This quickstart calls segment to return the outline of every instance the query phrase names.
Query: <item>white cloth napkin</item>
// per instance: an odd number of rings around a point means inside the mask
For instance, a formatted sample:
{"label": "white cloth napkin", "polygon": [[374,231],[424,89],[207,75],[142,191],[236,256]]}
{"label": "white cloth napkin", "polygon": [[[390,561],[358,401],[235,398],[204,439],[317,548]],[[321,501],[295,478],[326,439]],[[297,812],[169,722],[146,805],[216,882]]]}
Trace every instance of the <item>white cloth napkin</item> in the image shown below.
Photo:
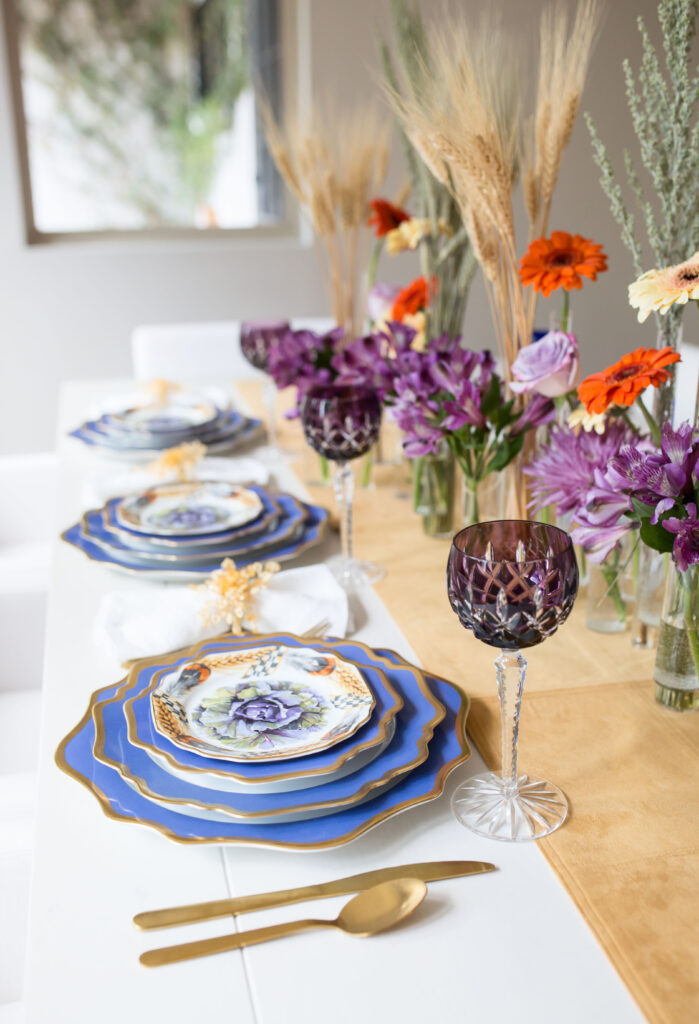
{"label": "white cloth napkin", "polygon": [[[85,480],[81,497],[86,507],[90,508],[102,505],[112,497],[140,492],[158,484],[168,483],[176,480],[175,475],[163,476],[156,474],[144,467],[132,467],[127,469],[115,467]],[[195,466],[192,475],[195,480],[225,481],[235,484],[244,484],[251,483],[264,485],[268,482],[270,474],[267,466],[258,459],[250,457],[205,457]]]}
{"label": "white cloth napkin", "polygon": [[[155,590],[151,589],[111,592],[103,595],[95,618],[93,631],[95,644],[120,662],[173,650],[221,633],[224,626],[203,627],[201,613],[207,599],[202,591],[169,585]],[[260,633],[280,631],[302,634],[324,620],[328,622],[327,635],[343,637],[347,631],[348,615],[347,596],[326,565],[316,565],[283,571],[274,576],[267,587],[256,596],[254,629]]]}

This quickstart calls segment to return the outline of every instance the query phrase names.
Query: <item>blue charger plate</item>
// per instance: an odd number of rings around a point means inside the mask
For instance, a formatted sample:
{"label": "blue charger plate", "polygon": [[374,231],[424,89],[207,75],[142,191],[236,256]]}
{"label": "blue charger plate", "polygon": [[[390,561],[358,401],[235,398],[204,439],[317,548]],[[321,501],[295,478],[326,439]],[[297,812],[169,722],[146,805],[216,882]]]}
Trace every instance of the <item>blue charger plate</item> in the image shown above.
{"label": "blue charger plate", "polygon": [[[105,453],[122,459],[139,460],[154,459],[162,455],[165,448],[154,448],[114,446],[105,443],[103,435],[92,430],[89,425],[95,421],[88,421],[69,433],[68,436],[74,437],[90,447],[98,449]],[[210,436],[196,437],[212,451],[227,450],[245,443],[261,432],[262,420],[245,417],[243,424],[225,425]]]}
{"label": "blue charger plate", "polygon": [[299,500],[289,495],[280,495],[278,501],[282,513],[269,532],[253,537],[245,536],[226,541],[212,543],[211,547],[193,551],[170,550],[165,553],[151,552],[135,549],[114,530],[109,528],[104,509],[88,511],[82,518],[83,533],[100,546],[131,564],[137,566],[148,563],[152,567],[162,567],[172,563],[179,567],[207,565],[227,557],[237,558],[241,555],[260,553],[276,545],[283,546],[294,539],[302,529],[306,518],[306,509]]}
{"label": "blue charger plate", "polygon": [[[390,817],[409,808],[436,798],[442,793],[448,774],[471,755],[465,728],[469,700],[455,686],[438,677],[426,674],[428,684],[437,698],[445,706],[445,717],[437,727],[429,748],[428,758],[391,789],[376,798],[326,817],[273,825],[226,824],[191,817],[162,807],[146,799],[129,786],[114,769],[97,761],[93,754],[95,731],[92,713],[98,700],[107,700],[115,696],[121,685],[117,684],[94,695],[85,715],[57,749],[55,759],[60,768],[87,788],[97,799],[104,813],[111,819],[135,823],[155,829],[170,839],[180,843],[222,843],[305,851],[321,850],[343,845]],[[402,660],[393,651],[376,651],[398,665]]]}
{"label": "blue charger plate", "polygon": [[[96,734],[94,753],[97,759],[114,767],[147,798],[182,806],[182,813],[228,820],[240,820],[247,824],[297,820],[337,813],[338,809],[360,802],[392,785],[426,758],[434,729],[444,716],[444,708],[435,701],[419,670],[408,665],[388,665],[383,666],[390,682],[403,697],[404,705],[398,714],[396,736],[378,757],[351,775],[304,790],[268,794],[215,791],[176,778],[151,760],[145,752],[129,742],[123,706],[125,700],[138,684],[128,682],[119,689],[113,698],[98,702],[94,711]],[[368,651],[361,665],[362,673],[372,687],[376,687],[381,662],[372,659]],[[342,644],[322,647],[343,657]],[[254,646],[273,646],[276,641],[255,641]],[[226,651],[233,649],[233,645],[223,644],[212,648]],[[154,673],[160,678],[172,671],[171,667]],[[179,665],[192,661],[192,655],[179,660]],[[303,640],[291,645],[284,641],[285,646],[304,646]],[[348,650],[343,656],[352,657]]]}
{"label": "blue charger plate", "polygon": [[241,430],[247,420],[241,413],[235,410],[222,410],[216,422],[202,430],[190,430],[184,429],[163,434],[145,436],[141,433],[136,434],[132,433],[116,434],[102,419],[88,420],[78,429],[88,435],[95,437],[99,443],[107,447],[123,449],[147,449],[171,447],[175,444],[190,440],[199,440],[205,443],[209,440],[214,440],[222,433],[229,434]]}
{"label": "blue charger plate", "polygon": [[[135,564],[124,556],[101,547],[85,534],[81,523],[77,523],[61,535],[63,540],[81,550],[92,560],[127,573],[166,582],[198,581],[205,578],[221,566],[221,558],[212,559],[211,563],[188,567],[172,563],[153,562],[146,559],[141,563]],[[263,556],[280,562],[294,558],[323,539],[329,515],[327,510],[319,506],[301,503],[307,514],[300,535],[277,547],[271,545],[270,549],[265,548]],[[259,549],[250,553],[235,553],[236,565],[240,567],[259,560],[261,553]]]}

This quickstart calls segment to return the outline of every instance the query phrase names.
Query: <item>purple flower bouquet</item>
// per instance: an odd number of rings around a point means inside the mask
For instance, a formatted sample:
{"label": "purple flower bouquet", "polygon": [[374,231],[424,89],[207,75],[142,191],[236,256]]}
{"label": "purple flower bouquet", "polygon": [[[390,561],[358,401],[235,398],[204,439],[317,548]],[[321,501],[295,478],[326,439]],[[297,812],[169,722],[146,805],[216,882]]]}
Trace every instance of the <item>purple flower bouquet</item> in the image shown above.
{"label": "purple flower bouquet", "polygon": [[[489,351],[476,352],[463,347],[460,338],[444,335],[429,342],[421,352],[412,348],[415,332],[404,324],[391,322],[386,332],[379,332],[351,343],[332,362],[343,382],[370,384],[392,410],[393,417],[404,434],[403,447],[407,456],[416,460],[418,478],[425,458],[438,455],[446,444],[462,468],[467,485],[475,497],[478,484],[490,474],[503,469],[521,452],[526,431],[554,419],[555,409],[552,400],[536,393],[523,408],[516,398],[507,398],[504,383],[495,372],[493,356]],[[475,499],[471,504],[473,521],[480,517]]]}

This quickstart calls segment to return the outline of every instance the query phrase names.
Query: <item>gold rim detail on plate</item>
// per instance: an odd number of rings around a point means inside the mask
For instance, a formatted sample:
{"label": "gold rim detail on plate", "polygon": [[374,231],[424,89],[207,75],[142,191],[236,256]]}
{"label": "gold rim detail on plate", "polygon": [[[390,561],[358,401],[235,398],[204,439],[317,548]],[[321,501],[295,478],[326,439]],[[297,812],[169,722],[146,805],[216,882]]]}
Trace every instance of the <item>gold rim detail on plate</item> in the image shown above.
{"label": "gold rim detail on plate", "polygon": [[[265,776],[264,783],[271,783],[328,774],[338,770],[351,758],[365,750],[379,745],[385,740],[389,724],[404,706],[404,699],[395,689],[380,666],[372,666],[379,675],[393,702],[379,721],[379,735],[373,739],[365,742],[338,756],[337,760],[325,768],[308,768],[295,772]],[[173,755],[141,739],[138,735],[133,703],[150,694],[157,686],[162,675],[174,669],[166,667],[153,676],[148,686],[125,701],[124,707],[129,743],[147,751],[153,751],[163,758],[173,767],[182,771],[221,776],[255,788],[255,783],[237,773],[214,768],[203,768],[182,765]],[[129,688],[134,682],[141,669],[156,666],[164,654],[147,659],[140,659],[131,667],[128,678]],[[291,634],[279,633],[240,638],[241,645],[247,640],[251,641],[281,639],[304,639]],[[228,640],[234,643],[229,633],[196,644],[196,655],[207,644]],[[333,649],[332,641],[315,640],[303,642],[308,646],[319,646],[325,649]],[[192,646],[168,653],[168,657],[187,657],[193,653]],[[422,681],[418,680],[418,686],[428,700],[434,700],[422,675]],[[396,666],[389,660],[371,652],[372,656],[384,667]],[[351,643],[368,653],[370,649],[354,639]],[[337,655],[348,660],[344,655]]]}
{"label": "gold rim detail on plate", "polygon": [[[60,534],[60,539],[97,564],[128,575],[143,579],[155,579],[160,582],[189,582],[207,578],[211,573],[211,569],[170,569],[166,566],[155,569],[147,569],[121,565],[113,561],[96,557],[68,538],[67,533],[75,526],[71,526]],[[325,518],[317,524],[317,536],[302,543],[292,552],[284,554],[278,553],[273,549],[267,552],[258,552],[258,554],[274,556],[275,561],[284,562],[297,557],[309,549],[323,542],[328,527],[329,515],[323,506],[316,506],[326,513]],[[83,538],[99,547],[101,546],[89,535]]]}
{"label": "gold rim detail on plate", "polygon": [[[234,530],[236,537],[245,537],[256,530],[260,531],[268,528],[270,520],[278,519],[283,515],[283,510],[276,500],[276,496],[268,493],[265,488],[265,496],[272,506],[271,512],[264,513],[256,520]],[[108,520],[107,529],[130,540],[134,537],[134,533],[118,525],[113,510],[109,508],[110,503],[116,499],[134,496],[136,492],[121,496],[116,495],[108,499],[101,510]],[[183,544],[182,540],[175,540],[166,535],[155,540],[156,545],[175,548]],[[195,545],[196,538],[184,539],[190,546],[205,547],[204,543]],[[226,481],[212,481],[208,480],[201,483],[228,482]],[[149,535],[135,534],[142,539]],[[226,533],[234,532],[229,530],[219,532]],[[143,548],[133,550],[144,552]],[[290,495],[282,495],[286,497],[294,497]]]}
{"label": "gold rim detail on plate", "polygon": [[[470,757],[471,751],[466,734],[465,726],[470,704],[469,698],[451,682],[431,672],[432,677],[453,688],[460,697],[460,705],[456,716],[455,731],[462,749],[461,754],[444,764],[436,776],[432,789],[427,793],[387,809],[368,819],[349,833],[331,840],[313,844],[285,842],[280,840],[252,839],[241,837],[181,837],[160,823],[143,818],[128,817],[115,811],[106,795],[91,781],[71,767],[65,759],[65,750],[68,744],[90,720],[100,692],[93,694],[88,708],[80,721],[61,742],[55,753],[55,762],[62,771],[85,787],[97,800],[105,816],[110,819],[153,829],[172,841],[182,845],[204,845],[219,844],[304,851],[314,851],[339,847],[352,841],[389,818],[410,808],[430,801],[442,795],[448,774]],[[404,664],[409,664],[398,656]],[[102,689],[112,689],[110,685]]]}
{"label": "gold rim detail on plate", "polygon": [[[232,811],[230,806],[187,799],[163,796],[152,791],[145,780],[131,772],[122,762],[114,761],[104,754],[104,727],[102,709],[120,700],[131,684],[130,676],[111,699],[96,704],[94,709],[95,739],[92,752],[97,760],[117,770],[122,777],[132,782],[144,797],[168,804],[181,805],[228,814],[232,821],[244,823],[249,820],[281,816],[290,813],[289,808],[251,812]],[[303,804],[293,808],[294,814],[331,807],[337,810],[355,805],[362,800],[375,789],[386,786],[392,781],[399,779],[424,763],[429,753],[429,743],[436,727],[443,719],[446,713],[443,706],[430,691],[422,673],[417,667],[403,663],[414,674],[419,688],[436,712],[423,727],[421,735],[417,742],[418,753],[410,762],[384,774],[379,778],[366,783],[360,790],[340,800]],[[154,678],[156,688],[163,675],[172,671],[171,666],[161,670]]]}

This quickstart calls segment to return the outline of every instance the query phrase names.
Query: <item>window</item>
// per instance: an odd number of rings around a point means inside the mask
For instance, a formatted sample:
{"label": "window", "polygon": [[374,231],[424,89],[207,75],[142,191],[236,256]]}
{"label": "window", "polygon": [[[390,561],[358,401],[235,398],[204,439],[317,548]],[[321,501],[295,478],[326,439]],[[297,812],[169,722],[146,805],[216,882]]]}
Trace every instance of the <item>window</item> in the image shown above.
{"label": "window", "polygon": [[31,239],[63,234],[179,229],[241,229],[277,224],[283,216],[282,190],[258,127],[256,92],[260,87],[275,109],[281,101],[280,0],[5,0],[20,149],[24,158],[25,196]]}

